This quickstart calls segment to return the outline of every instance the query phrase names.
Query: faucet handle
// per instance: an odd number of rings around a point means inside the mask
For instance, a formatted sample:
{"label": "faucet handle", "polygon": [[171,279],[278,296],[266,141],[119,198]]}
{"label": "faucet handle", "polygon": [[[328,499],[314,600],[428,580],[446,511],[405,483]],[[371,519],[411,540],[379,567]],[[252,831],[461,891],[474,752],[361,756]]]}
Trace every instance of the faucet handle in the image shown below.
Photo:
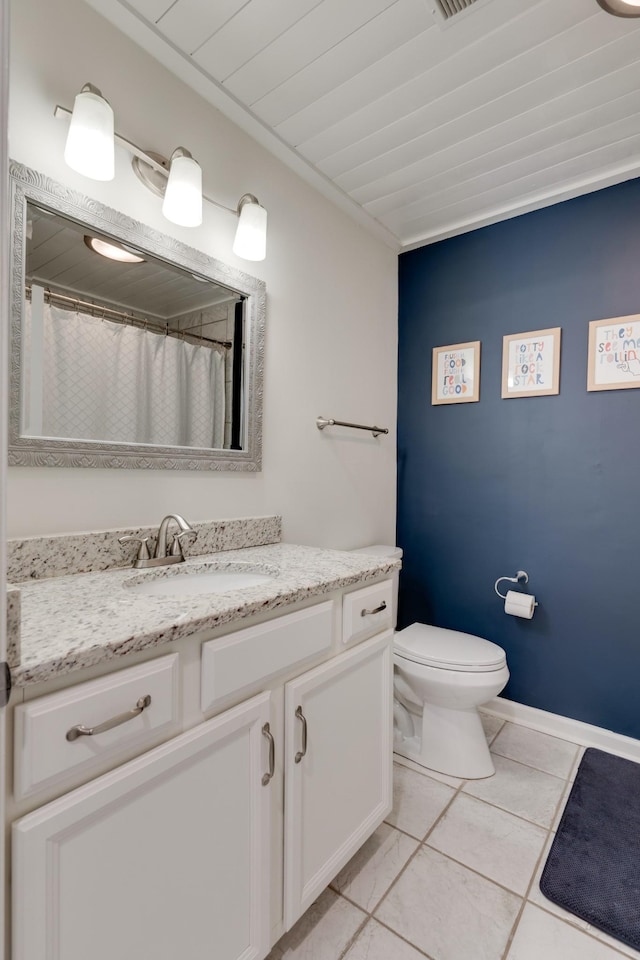
{"label": "faucet handle", "polygon": [[141,538],[135,536],[127,535],[118,538],[119,544],[124,544],[128,542],[136,542],[140,544],[137,556],[136,561],[146,560],[150,559],[150,555],[148,545],[148,537]]}
{"label": "faucet handle", "polygon": [[173,535],[173,539],[171,547],[169,551],[169,556],[173,556],[184,557],[180,541],[182,537],[189,536],[196,540],[198,535],[196,530],[189,529]]}

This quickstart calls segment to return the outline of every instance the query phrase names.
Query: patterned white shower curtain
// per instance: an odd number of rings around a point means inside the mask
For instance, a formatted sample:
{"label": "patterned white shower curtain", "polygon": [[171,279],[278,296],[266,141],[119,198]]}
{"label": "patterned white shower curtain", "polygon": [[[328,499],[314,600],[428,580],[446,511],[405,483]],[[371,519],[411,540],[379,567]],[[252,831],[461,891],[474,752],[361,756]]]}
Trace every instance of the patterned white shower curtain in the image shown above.
{"label": "patterned white shower curtain", "polygon": [[[42,436],[128,443],[211,448],[222,448],[224,443],[225,403],[225,359],[218,350],[128,325],[115,323],[45,304],[43,322],[43,389]],[[25,341],[29,342],[31,332],[27,329]],[[30,326],[30,303],[26,325]],[[31,369],[30,377],[39,374]]]}

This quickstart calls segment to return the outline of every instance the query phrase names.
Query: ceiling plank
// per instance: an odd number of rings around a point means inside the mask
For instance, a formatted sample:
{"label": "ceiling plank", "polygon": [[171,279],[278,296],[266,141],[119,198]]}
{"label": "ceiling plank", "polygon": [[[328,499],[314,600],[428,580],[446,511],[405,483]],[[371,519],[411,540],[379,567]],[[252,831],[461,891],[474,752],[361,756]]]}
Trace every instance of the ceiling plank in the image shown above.
{"label": "ceiling plank", "polygon": [[[483,15],[483,23],[480,27],[473,16],[466,18],[460,23],[443,30],[435,24],[400,48],[392,51],[378,62],[360,73],[351,80],[340,84],[331,92],[276,127],[277,132],[294,145],[308,143],[342,121],[347,131],[352,118],[358,117],[360,111],[384,102],[387,95],[398,90],[409,90],[411,83],[446,61],[475,46],[488,30],[489,38],[508,21],[526,14],[531,10],[530,0],[510,0],[509,12],[504,14],[504,5],[496,0],[480,11]],[[401,116],[408,111],[400,103]]]}
{"label": "ceiling plank", "polygon": [[130,7],[147,20],[153,23],[157,22],[160,18],[177,0],[129,0]]}
{"label": "ceiling plank", "polygon": [[174,44],[186,53],[191,54],[218,31],[247,4],[248,0],[217,0],[214,4],[205,0],[178,0],[157,22],[159,30]]}
{"label": "ceiling plank", "polygon": [[[314,163],[319,165],[341,151],[393,124],[400,118],[412,115],[423,108],[425,104],[450,91],[453,84],[471,83],[503,63],[507,64],[536,46],[549,42],[567,30],[575,30],[577,24],[592,17],[596,23],[598,16],[584,0],[564,0],[558,8],[556,0],[547,0],[541,5],[536,5],[525,14],[508,22],[490,38],[485,37],[435,66],[429,66],[420,76],[398,88],[390,89],[389,93],[339,123],[333,125],[314,138],[298,145],[300,152]],[[552,3],[556,13],[551,17],[549,8]]]}
{"label": "ceiling plank", "polygon": [[[354,193],[354,197],[376,216],[404,207],[447,185],[452,178],[462,179],[466,176],[484,172],[528,152],[536,152],[541,146],[560,142],[584,127],[596,128],[615,118],[620,110],[634,111],[638,102],[637,92],[640,85],[640,62],[635,62],[589,85],[588,107],[585,111],[585,88],[578,88],[548,103],[539,104],[533,109],[466,139],[452,144],[425,157],[419,168],[414,167],[410,178],[404,178],[405,170],[368,185]],[[397,187],[408,180],[408,185]]]}
{"label": "ceiling plank", "polygon": [[536,176],[536,185],[540,187],[555,183],[557,167],[571,158],[576,161],[608,146],[619,144],[632,140],[640,128],[640,104],[636,103],[636,110],[598,129],[583,131],[561,143],[556,143],[470,178],[463,179],[427,196],[421,201],[402,208],[397,208],[384,218],[388,225],[401,225],[429,216],[444,207],[451,206],[467,201],[472,204],[480,197],[495,189],[522,182],[530,176]]}
{"label": "ceiling plank", "polygon": [[240,12],[198,49],[193,59],[220,82],[225,83],[237,71],[284,34],[310,12],[320,5],[323,0],[296,0],[295,5],[288,0],[251,0]]}
{"label": "ceiling plank", "polygon": [[273,126],[280,124],[366,69],[377,64],[379,60],[428,29],[433,24],[424,0],[397,0],[392,5],[366,24],[359,30],[351,34],[253,104],[253,110],[266,122]]}
{"label": "ceiling plank", "polygon": [[342,0],[324,0],[276,40],[258,54],[226,81],[225,85],[237,97],[249,106],[336,44],[393,4],[394,0],[351,0],[347,3]]}
{"label": "ceiling plank", "polygon": [[[396,136],[385,141],[390,149],[385,151],[381,134],[373,145],[367,144],[366,157],[374,157],[340,175],[333,174],[334,181],[350,192],[404,171],[451,144],[462,142],[505,121],[525,115],[532,120],[530,113],[543,104],[555,103],[565,94],[584,90],[582,98],[578,95],[572,106],[584,108],[590,101],[589,78],[601,78],[613,62],[621,67],[636,61],[638,54],[638,37],[633,35],[622,35],[611,48],[600,46],[598,22],[587,21],[570,31],[569,35],[549,42],[549,52],[544,64],[536,50],[509,62],[474,82],[457,89],[420,111],[420,119],[416,126],[399,122],[393,132]],[[415,135],[415,130],[427,130],[425,134]],[[404,142],[399,128],[405,129]],[[324,164],[320,168],[330,175]],[[393,145],[399,137],[400,145]]]}
{"label": "ceiling plank", "polygon": [[587,155],[582,154],[562,161],[548,172],[547,183],[541,188],[539,173],[500,186],[476,196],[473,205],[466,201],[445,206],[426,217],[404,222],[401,233],[408,238],[407,242],[413,242],[416,237],[428,231],[444,233],[460,220],[469,223],[487,216],[499,218],[508,210],[521,211],[530,203],[552,195],[558,195],[563,189],[570,188],[591,174],[594,169],[623,168],[640,172],[640,132],[629,139],[602,147]]}

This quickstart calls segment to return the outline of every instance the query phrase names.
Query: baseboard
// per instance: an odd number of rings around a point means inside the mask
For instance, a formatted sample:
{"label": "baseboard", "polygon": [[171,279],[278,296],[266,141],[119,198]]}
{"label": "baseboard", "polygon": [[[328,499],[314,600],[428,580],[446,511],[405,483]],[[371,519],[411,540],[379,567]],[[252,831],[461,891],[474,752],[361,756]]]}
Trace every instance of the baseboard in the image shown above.
{"label": "baseboard", "polygon": [[512,721],[535,730],[588,747],[595,747],[616,755],[640,762],[640,740],[615,733],[600,727],[518,703],[498,696],[484,705],[481,710],[508,721]]}

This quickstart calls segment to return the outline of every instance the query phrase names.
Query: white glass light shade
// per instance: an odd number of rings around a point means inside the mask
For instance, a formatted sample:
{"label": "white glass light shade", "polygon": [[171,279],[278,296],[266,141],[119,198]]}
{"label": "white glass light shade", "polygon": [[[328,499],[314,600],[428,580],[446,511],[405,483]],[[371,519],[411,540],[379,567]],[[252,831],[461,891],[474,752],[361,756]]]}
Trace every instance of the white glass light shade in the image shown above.
{"label": "white glass light shade", "polygon": [[640,0],[597,0],[600,6],[607,12],[616,16],[624,18],[636,18],[640,17]]}
{"label": "white glass light shade", "polygon": [[199,226],[202,222],[202,172],[198,163],[189,155],[174,155],[171,160],[170,171],[163,202],[162,213],[170,221],[181,226],[192,227]]}
{"label": "white glass light shade", "polygon": [[114,179],[115,171],[114,118],[112,109],[108,102],[97,93],[89,91],[83,91],[76,96],[64,153],[65,161],[70,168],[91,179],[105,181]]}
{"label": "white glass light shade", "polygon": [[265,260],[266,250],[267,210],[258,203],[253,201],[245,201],[241,207],[239,220],[233,245],[233,252],[239,257],[253,261]]}

